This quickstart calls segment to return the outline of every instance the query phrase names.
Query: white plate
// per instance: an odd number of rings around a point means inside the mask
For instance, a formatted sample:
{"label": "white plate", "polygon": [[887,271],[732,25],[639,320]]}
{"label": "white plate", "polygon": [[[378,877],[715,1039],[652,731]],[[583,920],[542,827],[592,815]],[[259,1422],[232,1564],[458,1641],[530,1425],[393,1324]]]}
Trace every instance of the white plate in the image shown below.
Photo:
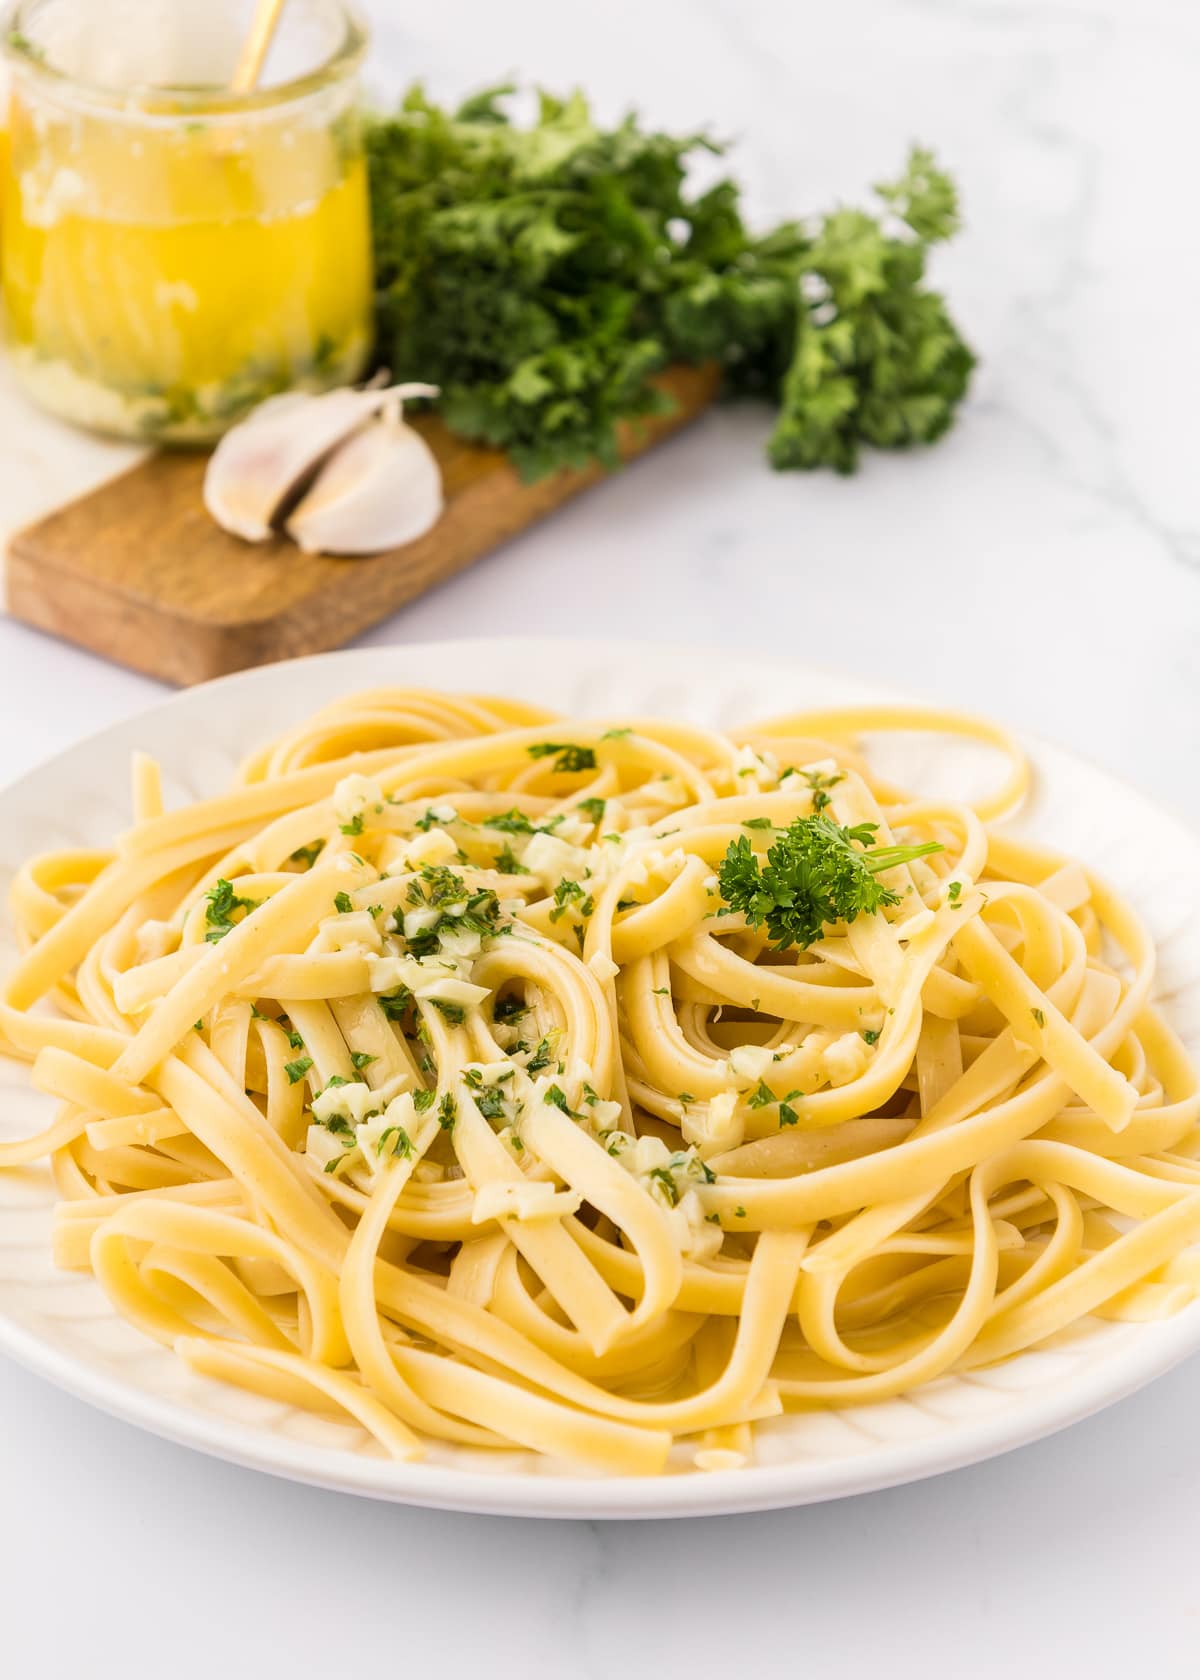
{"label": "white plate", "polygon": [[[1132,1392],[1200,1347],[1200,1301],[1165,1323],[1138,1325],[1088,1321],[1047,1347],[990,1370],[944,1378],[906,1397],[870,1406],[788,1416],[759,1427],[759,1464],[741,1471],[681,1473],[653,1481],[569,1474],[530,1455],[492,1455],[441,1447],[419,1465],[395,1465],[369,1453],[362,1434],[192,1374],[171,1355],[119,1320],[92,1279],[55,1270],[49,1254],[53,1189],[46,1170],[0,1174],[0,1349],[51,1381],[115,1415],[177,1441],[239,1463],[324,1486],[396,1501],[484,1513],[597,1517],[649,1517],[741,1511],[818,1501],[876,1489],[965,1465],[1044,1436]],[[722,726],[795,707],[891,698],[862,684],[768,658],[639,645],[512,639],[350,651],[259,669],[190,690],[63,753],[0,795],[0,888],[29,853],[62,846],[105,846],[128,821],[128,760],[142,747],[163,761],[169,800],[196,799],[221,790],[247,746],[353,690],[392,683],[504,693],[583,715],[640,711]],[[1128,895],[1147,920],[1160,952],[1160,1000],[1194,1054],[1200,1054],[1200,844],[1135,792],[1059,749],[1032,742],[1038,784],[1021,829],[1084,858]],[[26,1070],[0,1058],[0,1136],[23,1136],[45,1123],[51,1104],[28,1087]],[[918,786],[946,775],[947,754],[924,750],[911,767]],[[11,964],[14,949],[6,927],[0,961]]]}

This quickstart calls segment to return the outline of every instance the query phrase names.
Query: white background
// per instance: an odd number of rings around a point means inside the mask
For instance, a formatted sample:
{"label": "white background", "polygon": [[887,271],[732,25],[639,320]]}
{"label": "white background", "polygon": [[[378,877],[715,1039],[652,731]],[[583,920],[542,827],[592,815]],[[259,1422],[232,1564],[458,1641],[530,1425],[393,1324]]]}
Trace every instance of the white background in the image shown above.
{"label": "white background", "polygon": [[[962,181],[970,227],[937,270],[984,362],[961,428],[928,455],[871,461],[856,479],[773,477],[762,463],[763,417],[727,410],[372,633],[376,643],[539,630],[770,647],[1039,730],[1123,774],[1200,826],[1200,490],[1195,392],[1200,365],[1200,246],[1194,207],[1200,140],[1200,15],[1182,1],[860,0],[824,7],[784,0],[607,0],[603,7],[542,0],[445,0],[430,8],[374,0],[376,88],[389,94],[414,75],[448,95],[516,70],[559,89],[582,80],[609,117],[631,102],[667,126],[709,125],[738,141],[735,165],[759,217],[807,211],[895,169],[911,137],[935,144]],[[1091,1676],[1195,1676],[1200,1642],[1200,1364],[1186,1367],[1115,1409],[1048,1442],[933,1482],[819,1509],[676,1524],[526,1524],[408,1511],[295,1487],[186,1453],[92,1412],[8,1364],[0,1364],[0,1672],[24,1680],[76,1672],[148,1680],[396,1670],[602,1677],[745,1669],[759,1675],[922,1675],[950,1667],[986,1679],[1068,1663]],[[0,620],[0,777],[159,695],[155,685]],[[6,399],[0,405],[0,520],[8,528],[120,463],[121,451],[68,439]]]}

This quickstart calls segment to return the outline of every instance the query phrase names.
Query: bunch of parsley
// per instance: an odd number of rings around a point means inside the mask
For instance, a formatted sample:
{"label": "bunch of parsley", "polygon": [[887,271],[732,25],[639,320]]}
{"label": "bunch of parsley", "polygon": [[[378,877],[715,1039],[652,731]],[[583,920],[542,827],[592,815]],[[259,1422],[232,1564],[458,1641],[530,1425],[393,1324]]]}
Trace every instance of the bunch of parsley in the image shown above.
{"label": "bunch of parsley", "polygon": [[420,377],[442,386],[442,414],[452,431],[508,450],[527,479],[596,459],[615,464],[617,422],[655,412],[665,402],[652,377],[672,362],[720,363],[727,393],[764,397],[780,409],[768,452],[775,467],[855,469],[861,443],[891,448],[932,441],[949,427],[975,361],[938,296],[923,284],[928,250],[959,226],[955,188],[926,151],[914,150],[901,180],[878,187],[879,213],[844,209],[755,236],[744,226],[736,184],[725,180],[700,195],[688,195],[688,168],[699,153],[723,150],[702,133],[674,137],[642,129],[632,116],[611,130],[597,127],[581,95],[563,101],[542,93],[536,120],[523,128],[509,119],[504,87],[483,92],[449,113],[413,88],[394,117],[371,124],[368,143],[378,275],[378,356],[401,377]]}

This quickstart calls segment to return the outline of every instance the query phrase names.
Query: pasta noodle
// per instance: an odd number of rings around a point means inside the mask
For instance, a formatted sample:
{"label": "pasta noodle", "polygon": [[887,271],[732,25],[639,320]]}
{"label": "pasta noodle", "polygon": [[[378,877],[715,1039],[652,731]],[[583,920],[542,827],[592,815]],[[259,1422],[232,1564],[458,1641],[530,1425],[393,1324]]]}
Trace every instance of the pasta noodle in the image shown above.
{"label": "pasta noodle", "polygon": [[[0,1146],[0,1168],[49,1157],[61,1197],[53,1239],[59,1264],[91,1271],[123,1316],[199,1372],[362,1427],[380,1452],[410,1460],[438,1441],[494,1451],[520,1448],[617,1474],[751,1463],[756,1424],[787,1409],[871,1402],[1020,1352],[1092,1314],[1141,1319],[1177,1310],[1200,1277],[1200,1096],[1186,1053],[1150,1003],[1155,951],[1132,910],[1080,865],[1016,838],[1000,821],[1022,802],[1029,772],[1004,732],[953,714],[866,708],[787,716],[730,735],[649,719],[573,723],[512,701],[388,689],[344,699],[250,756],[227,794],[166,811],[156,764],[134,762],[134,825],[107,850],[36,857],[16,877],[11,904],[24,949],[0,1003],[0,1044],[59,1105],[44,1132]],[[977,804],[911,796],[872,769],[862,738],[894,730],[965,736],[1004,755],[1003,785]],[[820,842],[863,902],[821,898]]]}

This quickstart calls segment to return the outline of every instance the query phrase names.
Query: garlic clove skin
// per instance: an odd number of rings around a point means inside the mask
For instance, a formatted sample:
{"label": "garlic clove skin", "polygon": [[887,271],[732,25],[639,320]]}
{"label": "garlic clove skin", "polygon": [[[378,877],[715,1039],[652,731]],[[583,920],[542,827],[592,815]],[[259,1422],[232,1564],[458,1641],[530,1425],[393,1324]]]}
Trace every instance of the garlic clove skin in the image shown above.
{"label": "garlic clove skin", "polygon": [[251,542],[266,541],[273,533],[273,521],[299,483],[317,467],[323,458],[367,422],[378,407],[378,394],[339,389],[319,397],[293,392],[268,399],[221,439],[209,461],[204,480],[204,502],[210,514],[225,529]]}
{"label": "garlic clove skin", "polygon": [[378,420],[357,433],[332,455],[286,522],[285,530],[305,552],[360,557],[410,543],[430,529],[442,514],[444,501],[441,471],[426,441],[414,430],[395,417]]}
{"label": "garlic clove skin", "polygon": [[209,461],[204,480],[204,503],[211,516],[225,529],[251,542],[269,540],[282,511],[328,457],[385,408],[397,411],[406,397],[438,395],[437,387],[410,382],[386,389],[341,389],[318,395],[296,391],[269,398],[221,439]]}

